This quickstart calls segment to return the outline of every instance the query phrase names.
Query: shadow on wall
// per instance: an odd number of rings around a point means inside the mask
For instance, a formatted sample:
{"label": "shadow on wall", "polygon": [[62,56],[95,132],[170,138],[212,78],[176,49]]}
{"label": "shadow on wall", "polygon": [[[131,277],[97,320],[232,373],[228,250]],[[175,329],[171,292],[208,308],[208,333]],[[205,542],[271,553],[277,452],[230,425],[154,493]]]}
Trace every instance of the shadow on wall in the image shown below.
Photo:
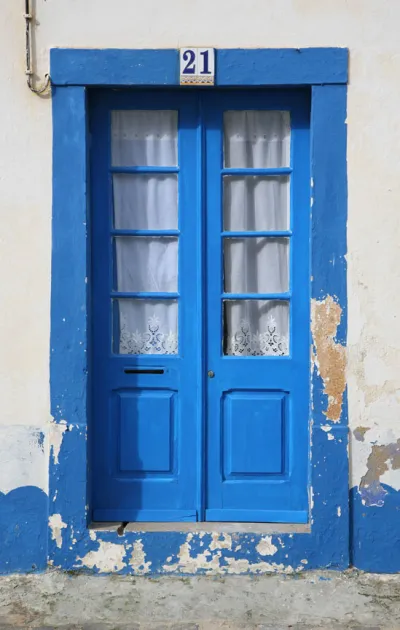
{"label": "shadow on wall", "polygon": [[48,526],[47,522],[48,508],[48,497],[42,490],[35,486],[25,486],[14,489],[7,494],[0,493],[0,574],[15,572],[28,572],[44,570],[46,566]]}

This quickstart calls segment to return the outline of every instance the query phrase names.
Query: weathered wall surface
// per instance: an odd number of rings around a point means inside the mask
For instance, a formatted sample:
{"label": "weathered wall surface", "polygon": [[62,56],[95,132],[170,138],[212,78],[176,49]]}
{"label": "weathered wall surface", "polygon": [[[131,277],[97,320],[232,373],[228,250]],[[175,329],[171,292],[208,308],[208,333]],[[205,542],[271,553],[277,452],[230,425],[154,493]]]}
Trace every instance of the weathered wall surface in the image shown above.
{"label": "weathered wall surface", "polygon": [[[115,48],[176,48],[185,44],[251,48],[335,46],[350,49],[350,79],[348,95],[348,339],[347,374],[349,413],[352,437],[350,453],[354,524],[353,535],[355,565],[369,570],[400,570],[400,551],[394,547],[400,503],[400,428],[399,371],[400,345],[399,246],[400,179],[399,174],[400,115],[397,105],[400,93],[400,43],[397,26],[400,16],[398,0],[269,0],[230,1],[228,11],[226,2],[211,0],[187,3],[182,0],[136,2],[113,0],[112,9],[106,0],[36,0],[37,21],[34,41],[39,76],[48,71],[48,56],[50,47]],[[0,391],[3,411],[0,416],[0,509],[0,526],[11,548],[17,535],[22,545],[20,508],[27,505],[23,531],[38,540],[35,553],[0,558],[0,571],[44,566],[47,517],[47,476],[50,426],[49,401],[51,210],[51,99],[35,97],[26,87],[24,73],[24,42],[23,1],[2,0],[0,25],[1,59],[0,191],[2,226],[0,240],[0,280],[3,307],[0,314]],[[54,444],[56,453],[59,436],[53,432]]]}

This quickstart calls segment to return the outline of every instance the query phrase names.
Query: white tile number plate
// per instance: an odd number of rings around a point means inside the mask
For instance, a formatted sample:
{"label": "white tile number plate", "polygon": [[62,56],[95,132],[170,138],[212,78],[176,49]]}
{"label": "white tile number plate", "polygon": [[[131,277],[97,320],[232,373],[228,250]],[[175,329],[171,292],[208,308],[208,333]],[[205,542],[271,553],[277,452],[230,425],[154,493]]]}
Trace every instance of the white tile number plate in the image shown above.
{"label": "white tile number plate", "polygon": [[180,85],[214,85],[215,75],[215,52],[213,48],[180,48]]}

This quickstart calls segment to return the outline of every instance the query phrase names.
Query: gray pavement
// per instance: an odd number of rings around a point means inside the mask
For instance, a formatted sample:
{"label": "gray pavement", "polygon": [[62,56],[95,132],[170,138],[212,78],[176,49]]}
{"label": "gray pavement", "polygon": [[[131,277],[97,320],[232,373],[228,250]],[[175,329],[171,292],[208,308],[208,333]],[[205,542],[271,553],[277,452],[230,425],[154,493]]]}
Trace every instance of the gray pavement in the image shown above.
{"label": "gray pavement", "polygon": [[155,578],[87,575],[83,574],[69,575],[55,571],[39,575],[17,575],[0,577],[0,630],[39,628],[43,630],[236,630],[313,630],[325,628],[332,630],[347,629],[367,630],[400,629],[400,576],[362,574],[355,571],[341,572],[306,572],[295,575],[282,575],[209,577],[205,576],[179,578],[170,576]]}

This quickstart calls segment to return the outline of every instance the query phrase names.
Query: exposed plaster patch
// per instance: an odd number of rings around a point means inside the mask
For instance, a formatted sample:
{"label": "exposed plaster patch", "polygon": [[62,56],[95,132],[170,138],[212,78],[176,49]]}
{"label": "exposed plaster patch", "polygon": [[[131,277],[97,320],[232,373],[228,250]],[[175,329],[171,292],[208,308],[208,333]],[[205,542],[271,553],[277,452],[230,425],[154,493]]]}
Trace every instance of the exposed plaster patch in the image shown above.
{"label": "exposed plaster patch", "polygon": [[341,515],[341,512],[342,514],[341,509],[341,508],[339,505],[337,508],[337,515],[340,519]]}
{"label": "exposed plaster patch", "polygon": [[[231,536],[227,535],[212,534],[212,540],[208,548],[198,553],[192,549],[193,534],[189,533],[180,548],[176,558],[176,562],[171,562],[172,558],[168,558],[162,569],[166,572],[178,572],[194,574],[199,571],[211,574],[269,573],[274,572],[290,573],[303,570],[302,564],[295,569],[281,564],[262,561],[253,563],[245,558],[236,558],[222,553],[222,550],[231,550],[232,546]],[[266,536],[261,539],[256,548],[260,555],[274,555],[279,550],[272,542],[272,536]]]}
{"label": "exposed plaster patch", "polygon": [[364,438],[365,434],[369,429],[368,427],[364,427],[360,426],[355,429],[354,428],[353,434],[356,440],[359,441],[364,441]]}
{"label": "exposed plaster patch", "polygon": [[314,501],[314,491],[312,486],[310,486],[309,497],[310,495],[310,508],[311,512],[313,511],[315,502]]}
{"label": "exposed plaster patch", "polygon": [[97,539],[97,535],[95,531],[91,529],[89,531],[89,536],[92,541],[95,541]]}
{"label": "exposed plaster patch", "polygon": [[384,498],[387,493],[381,483],[381,478],[389,469],[396,470],[400,470],[400,438],[396,442],[385,445],[373,445],[367,461],[367,473],[362,477],[359,488],[364,504],[368,506],[378,506],[380,507],[384,505]]}
{"label": "exposed plaster patch", "polygon": [[190,555],[191,548],[190,544],[191,534],[189,534],[186,542],[181,545],[177,556],[178,560],[176,563],[163,565],[164,570],[168,572],[179,571],[186,573],[195,573],[199,570],[203,569],[208,572],[218,572],[220,565],[219,563],[221,555],[221,551],[217,551],[213,556],[208,549],[194,556]]}
{"label": "exposed plaster patch", "polygon": [[133,550],[131,556],[129,560],[129,564],[133,569],[135,574],[142,575],[150,572],[151,562],[146,562],[146,555],[144,551],[144,547],[141,539],[133,543]]}
{"label": "exposed plaster patch", "polygon": [[48,459],[45,435],[42,428],[26,425],[1,425],[0,430],[0,492],[6,494],[18,487],[35,486],[48,494]]}
{"label": "exposed plaster patch", "polygon": [[221,534],[217,533],[212,533],[212,541],[209,546],[209,550],[228,549],[232,549],[232,538],[230,534],[224,533]]}
{"label": "exposed plaster patch", "polygon": [[311,326],[315,357],[314,361],[324,385],[324,392],[328,400],[327,410],[323,412],[327,419],[335,423],[340,421],[344,394],[346,383],[345,375],[346,361],[346,348],[339,343],[335,339],[341,318],[342,310],[341,306],[334,300],[331,295],[321,301],[312,299],[311,311],[312,321]]}
{"label": "exposed plaster patch", "polygon": [[67,528],[67,524],[62,521],[61,514],[53,514],[49,516],[48,522],[51,532],[52,538],[56,543],[57,547],[60,548],[62,547],[62,529]]}
{"label": "exposed plaster patch", "polygon": [[107,573],[119,571],[126,567],[124,560],[126,553],[124,545],[101,541],[100,540],[98,550],[89,552],[82,558],[78,556],[76,560],[81,563],[73,566],[78,567],[85,567],[91,569],[97,568],[101,572]]}
{"label": "exposed plaster patch", "polygon": [[256,549],[261,556],[271,556],[277,553],[278,549],[272,542],[272,537],[270,536],[266,536],[260,539],[260,541],[256,547]]}
{"label": "exposed plaster patch", "polygon": [[50,451],[53,457],[54,464],[57,465],[59,464],[59,454],[60,452],[64,434],[67,429],[67,424],[65,420],[61,420],[60,422],[54,422],[54,421],[50,423],[49,437],[50,445]]}

